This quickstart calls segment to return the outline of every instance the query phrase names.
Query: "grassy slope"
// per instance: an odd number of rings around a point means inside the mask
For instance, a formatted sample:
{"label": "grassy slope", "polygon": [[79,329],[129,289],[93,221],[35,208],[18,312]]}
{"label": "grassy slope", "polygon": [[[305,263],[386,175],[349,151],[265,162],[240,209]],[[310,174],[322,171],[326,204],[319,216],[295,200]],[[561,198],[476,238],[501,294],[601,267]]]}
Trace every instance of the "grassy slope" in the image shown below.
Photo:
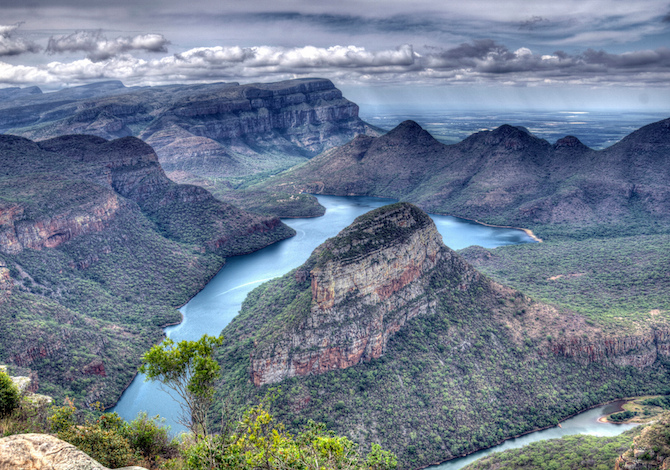
{"label": "grassy slope", "polygon": [[550,241],[539,244],[510,246],[487,250],[480,247],[467,248],[461,252],[473,265],[501,283],[520,290],[538,300],[571,309],[585,316],[593,322],[618,332],[631,332],[655,322],[667,324],[670,320],[670,278],[667,271],[670,260],[670,235],[639,235],[613,238],[595,238],[578,241]]}

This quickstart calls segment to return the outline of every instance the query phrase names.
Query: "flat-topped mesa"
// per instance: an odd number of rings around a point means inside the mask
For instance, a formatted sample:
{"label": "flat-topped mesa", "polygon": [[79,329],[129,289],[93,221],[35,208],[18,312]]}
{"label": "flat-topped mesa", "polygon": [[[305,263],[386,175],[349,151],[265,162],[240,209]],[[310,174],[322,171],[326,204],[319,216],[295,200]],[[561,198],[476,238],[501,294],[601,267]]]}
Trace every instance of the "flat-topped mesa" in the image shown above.
{"label": "flat-topped mesa", "polygon": [[428,295],[431,273],[439,269],[442,275],[455,280],[454,285],[463,290],[480,280],[479,274],[442,243],[441,237],[429,216],[416,207],[406,203],[399,203],[378,209],[358,218],[353,224],[317,248],[308,261],[293,274],[297,282],[306,301],[301,312],[296,306],[287,324],[274,325],[274,321],[267,325],[268,333],[275,328],[281,330],[268,336],[259,335],[251,359],[251,379],[256,386],[277,382],[293,376],[321,373],[336,369],[343,369],[381,356],[386,349],[388,340],[411,319],[432,309],[436,302]]}

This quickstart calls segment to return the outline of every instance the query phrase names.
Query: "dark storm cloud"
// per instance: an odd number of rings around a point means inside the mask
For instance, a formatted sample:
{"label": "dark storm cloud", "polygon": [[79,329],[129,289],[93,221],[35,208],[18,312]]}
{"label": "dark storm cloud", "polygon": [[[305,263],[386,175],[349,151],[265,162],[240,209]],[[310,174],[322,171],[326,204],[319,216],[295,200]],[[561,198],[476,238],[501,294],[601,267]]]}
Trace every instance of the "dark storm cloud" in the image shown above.
{"label": "dark storm cloud", "polygon": [[14,37],[14,32],[21,26],[21,22],[13,25],[0,25],[0,56],[8,56],[17,55],[25,53],[32,53],[39,52],[40,48],[36,43],[19,38]]}
{"label": "dark storm cloud", "polygon": [[551,21],[547,19],[540,16],[534,16],[530,19],[522,22],[519,26],[519,30],[534,30],[540,25],[546,25]]}
{"label": "dark storm cloud", "polygon": [[372,17],[344,14],[315,14],[296,12],[277,11],[276,12],[249,13],[233,15],[227,15],[228,20],[235,20],[243,22],[258,22],[263,23],[270,22],[287,21],[308,24],[334,31],[348,31],[361,33],[382,32],[422,33],[441,32],[449,32],[450,28],[443,18],[418,14],[410,14],[383,16],[379,15]]}
{"label": "dark storm cloud", "polygon": [[131,37],[119,37],[110,40],[100,31],[78,31],[71,34],[50,38],[46,50],[47,54],[54,54],[68,52],[86,52],[88,58],[93,61],[100,61],[109,59],[119,54],[135,50],[150,52],[167,52],[167,47],[170,43],[162,34],[142,34]]}
{"label": "dark storm cloud", "polygon": [[662,22],[669,23],[670,23],[670,12],[669,12],[662,18]]}

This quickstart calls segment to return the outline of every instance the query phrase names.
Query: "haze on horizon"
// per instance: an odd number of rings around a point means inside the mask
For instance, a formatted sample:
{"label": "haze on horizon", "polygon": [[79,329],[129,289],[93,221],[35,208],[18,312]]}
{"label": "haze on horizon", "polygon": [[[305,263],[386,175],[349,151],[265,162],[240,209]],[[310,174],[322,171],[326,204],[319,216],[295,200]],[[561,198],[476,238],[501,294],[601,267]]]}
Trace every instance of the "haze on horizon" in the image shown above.
{"label": "haze on horizon", "polygon": [[215,2],[210,0],[143,2],[120,0],[110,3],[86,0],[33,0],[26,2],[0,0],[0,87],[37,86],[47,91],[104,80],[122,80],[126,86],[233,81],[242,83],[274,81],[303,77],[328,77],[354,102],[371,105],[448,107],[452,109],[482,108],[537,109],[619,109],[670,110],[670,2],[657,0],[622,2],[614,0],[561,1],[483,0],[466,4],[451,1],[423,0],[411,4],[398,0],[344,0],[336,5],[304,0],[277,1]]}

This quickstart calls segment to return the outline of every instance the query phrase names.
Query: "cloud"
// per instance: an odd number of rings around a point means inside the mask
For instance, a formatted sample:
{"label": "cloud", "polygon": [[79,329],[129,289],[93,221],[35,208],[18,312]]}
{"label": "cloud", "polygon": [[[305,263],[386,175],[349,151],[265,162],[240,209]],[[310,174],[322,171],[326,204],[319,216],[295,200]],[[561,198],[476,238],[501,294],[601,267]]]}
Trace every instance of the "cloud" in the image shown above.
{"label": "cloud", "polygon": [[538,25],[545,24],[551,21],[540,16],[534,16],[528,20],[521,22],[518,29],[521,30],[535,30]]}
{"label": "cloud", "polygon": [[487,38],[444,49],[431,47],[418,52],[409,44],[390,49],[370,50],[360,46],[296,47],[259,46],[255,47],[198,47],[180,53],[149,60],[122,53],[103,59],[88,58],[70,62],[55,62],[28,67],[0,63],[0,84],[81,84],[104,79],[119,79],[130,85],[149,85],[222,81],[271,81],[310,76],[324,76],[344,85],[372,84],[435,85],[451,85],[481,83],[495,83],[507,86],[533,86],[559,83],[580,86],[607,86],[615,84],[626,86],[641,86],[650,85],[666,87],[670,85],[670,49],[662,48],[613,54],[602,50],[588,49],[580,53],[572,54],[560,50],[550,54],[535,53],[528,46],[513,49]]}
{"label": "cloud", "polygon": [[11,25],[0,25],[0,56],[8,56],[17,55],[25,53],[32,53],[39,52],[40,48],[38,45],[30,41],[27,41],[20,38],[14,38],[13,33],[20,27],[22,23],[18,23]]}
{"label": "cloud", "polygon": [[120,54],[136,50],[150,52],[167,52],[167,47],[170,43],[162,34],[143,34],[130,37],[118,37],[111,40],[107,39],[101,31],[78,31],[68,35],[50,38],[46,50],[47,54],[54,54],[68,52],[86,52],[89,59],[95,62],[107,60]]}

